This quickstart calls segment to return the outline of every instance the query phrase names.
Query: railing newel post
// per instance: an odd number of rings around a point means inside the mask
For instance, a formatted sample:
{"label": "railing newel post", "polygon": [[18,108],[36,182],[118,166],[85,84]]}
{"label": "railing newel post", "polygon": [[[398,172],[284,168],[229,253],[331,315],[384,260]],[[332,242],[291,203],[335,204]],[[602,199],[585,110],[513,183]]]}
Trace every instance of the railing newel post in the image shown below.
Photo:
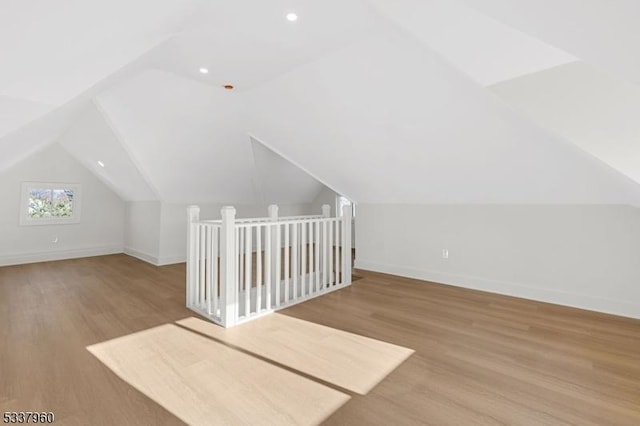
{"label": "railing newel post", "polygon": [[236,271],[235,242],[235,219],[236,211],[234,207],[230,206],[224,206],[221,210],[222,222],[220,230],[220,243],[221,251],[220,256],[221,300],[221,320],[224,327],[230,327],[236,324],[238,312],[238,289]]}
{"label": "railing newel post", "polygon": [[194,293],[196,285],[195,278],[196,280],[197,256],[197,248],[195,244],[197,228],[195,225],[199,220],[200,207],[196,205],[190,205],[187,209],[187,257],[186,280],[187,282],[185,300],[186,306],[190,308],[193,307],[194,299]]}
{"label": "railing newel post", "polygon": [[[280,256],[279,225],[273,225],[271,229],[270,254],[271,263],[270,267],[271,279],[271,286],[279,289],[280,283],[279,270],[280,272]],[[277,222],[279,219],[279,208],[277,204],[268,205],[268,215],[271,222]],[[273,304],[270,299],[269,304],[276,308],[280,305],[280,301],[276,299],[279,297],[280,292],[270,288],[270,296],[276,298]]]}
{"label": "railing newel post", "polygon": [[342,207],[343,233],[343,265],[344,283],[351,286],[352,280],[352,212],[353,214],[352,205],[346,205]]}

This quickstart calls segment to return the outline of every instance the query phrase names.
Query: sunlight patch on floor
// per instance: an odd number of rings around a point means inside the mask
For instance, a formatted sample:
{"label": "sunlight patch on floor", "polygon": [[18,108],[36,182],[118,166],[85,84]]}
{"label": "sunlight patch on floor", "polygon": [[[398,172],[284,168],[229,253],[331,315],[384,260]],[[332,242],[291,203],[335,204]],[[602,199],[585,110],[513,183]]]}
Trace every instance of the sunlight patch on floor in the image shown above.
{"label": "sunlight patch on floor", "polygon": [[226,329],[209,322],[193,317],[175,322],[182,326],[275,362],[279,364],[317,378],[355,393],[366,394],[411,355],[415,351],[411,349],[280,314],[275,313],[232,328]]}
{"label": "sunlight patch on floor", "polygon": [[[350,399],[348,395],[225,345],[172,324],[168,324],[87,347],[90,352],[121,378],[185,422],[192,425],[233,424],[286,424],[309,425],[319,424]],[[204,329],[194,318],[186,324]]]}

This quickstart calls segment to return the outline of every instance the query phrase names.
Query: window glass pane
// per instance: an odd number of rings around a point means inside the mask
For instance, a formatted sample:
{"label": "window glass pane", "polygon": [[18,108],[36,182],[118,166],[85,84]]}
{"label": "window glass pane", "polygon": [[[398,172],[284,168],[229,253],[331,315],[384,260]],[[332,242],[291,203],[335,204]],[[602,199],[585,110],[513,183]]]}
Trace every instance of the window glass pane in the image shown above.
{"label": "window glass pane", "polygon": [[67,217],[71,217],[73,212],[73,205],[74,191],[70,189],[55,189],[33,188],[29,190],[29,202],[28,211],[29,217],[34,218]]}
{"label": "window glass pane", "polygon": [[30,190],[29,197],[29,203],[28,210],[29,216],[33,218],[50,217],[51,207],[51,189],[44,189],[34,188]]}
{"label": "window glass pane", "polygon": [[58,217],[68,217],[72,215],[73,201],[73,190],[65,189],[52,189],[52,207],[51,216]]}

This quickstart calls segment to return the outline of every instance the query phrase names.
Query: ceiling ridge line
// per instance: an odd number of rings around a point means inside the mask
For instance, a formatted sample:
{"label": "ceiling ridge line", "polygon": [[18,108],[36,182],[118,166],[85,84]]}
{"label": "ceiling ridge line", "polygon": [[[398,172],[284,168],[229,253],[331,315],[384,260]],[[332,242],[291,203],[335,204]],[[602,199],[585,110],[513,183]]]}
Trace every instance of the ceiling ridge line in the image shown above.
{"label": "ceiling ridge line", "polygon": [[157,200],[162,202],[163,200],[158,190],[149,177],[147,171],[143,168],[131,149],[125,138],[112,120],[109,114],[102,105],[97,97],[94,97],[91,101],[109,129],[113,134],[115,138],[122,147],[128,156],[134,166]]}

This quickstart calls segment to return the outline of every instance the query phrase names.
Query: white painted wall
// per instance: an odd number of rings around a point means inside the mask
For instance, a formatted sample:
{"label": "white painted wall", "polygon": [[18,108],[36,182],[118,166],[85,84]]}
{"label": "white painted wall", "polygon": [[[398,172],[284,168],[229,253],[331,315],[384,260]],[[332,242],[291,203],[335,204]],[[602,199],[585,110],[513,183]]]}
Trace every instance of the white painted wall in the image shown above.
{"label": "white painted wall", "polygon": [[[633,317],[640,318],[640,214],[640,210],[631,206],[561,205],[401,205],[359,204],[356,267],[454,285]],[[449,260],[442,259],[443,248],[449,249]]]}
{"label": "white painted wall", "polygon": [[125,247],[125,253],[154,264],[159,263],[160,253],[161,206],[160,201],[141,201],[137,202],[128,202],[126,206]]}
{"label": "white painted wall", "polygon": [[[124,227],[125,207],[123,202],[119,197],[72,157],[59,144],[53,144],[0,173],[0,265],[15,264],[122,252],[124,241]],[[26,181],[77,183],[81,184],[81,223],[58,225],[19,226],[21,191],[21,183]],[[57,237],[58,243],[52,242]]]}

